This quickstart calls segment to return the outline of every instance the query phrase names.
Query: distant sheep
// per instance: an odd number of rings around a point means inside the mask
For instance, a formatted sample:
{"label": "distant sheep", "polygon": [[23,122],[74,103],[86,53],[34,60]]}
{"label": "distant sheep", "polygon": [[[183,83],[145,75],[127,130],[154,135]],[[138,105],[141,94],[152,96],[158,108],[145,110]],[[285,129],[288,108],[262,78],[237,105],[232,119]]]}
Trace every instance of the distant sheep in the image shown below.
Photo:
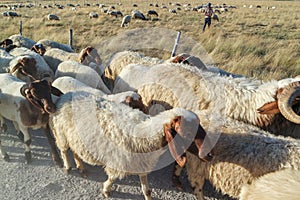
{"label": "distant sheep", "polygon": [[137,19],[146,20],[146,16],[145,18],[144,14],[137,10],[131,12],[132,19]]}
{"label": "distant sheep", "polygon": [[149,17],[154,16],[158,17],[158,13],[154,10],[148,10],[147,15]]}
{"label": "distant sheep", "polygon": [[48,20],[56,20],[57,21],[61,19],[57,16],[58,15],[53,14],[48,14],[47,17]]}
{"label": "distant sheep", "polygon": [[90,19],[93,18],[98,18],[99,17],[98,13],[92,12],[89,13],[89,17]]}
{"label": "distant sheep", "polygon": [[9,11],[4,12],[2,14],[3,16],[12,17],[18,17],[22,16],[20,15],[15,12]]}
{"label": "distant sheep", "polygon": [[129,15],[125,15],[122,20],[121,27],[123,27],[128,26],[131,20],[131,16]]}
{"label": "distant sheep", "polygon": [[[204,130],[200,126],[198,117],[193,113],[184,109],[176,108],[162,113],[154,117],[150,117],[139,111],[122,104],[118,104],[101,98],[94,98],[94,96],[84,92],[78,92],[74,93],[68,93],[60,97],[56,103],[57,111],[50,118],[50,126],[56,139],[56,142],[64,162],[64,169],[68,172],[71,168],[67,150],[72,149],[76,165],[80,172],[84,172],[82,161],[92,165],[104,165],[108,178],[103,185],[103,195],[108,198],[113,182],[118,178],[122,178],[127,175],[132,174],[139,175],[143,193],[146,200],[151,200],[151,193],[147,179],[147,175],[159,162],[159,158],[166,150],[166,144],[169,148],[170,153],[178,163],[184,164],[185,158],[182,154],[191,146],[193,150],[191,150],[197,157],[204,160],[211,159],[210,153],[206,154],[202,154],[202,144],[206,134]],[[172,162],[171,156],[164,156],[163,162],[167,162],[168,158]],[[84,125],[90,131],[79,129]],[[181,140],[181,146],[176,142]],[[79,115],[81,120],[76,120]]]}

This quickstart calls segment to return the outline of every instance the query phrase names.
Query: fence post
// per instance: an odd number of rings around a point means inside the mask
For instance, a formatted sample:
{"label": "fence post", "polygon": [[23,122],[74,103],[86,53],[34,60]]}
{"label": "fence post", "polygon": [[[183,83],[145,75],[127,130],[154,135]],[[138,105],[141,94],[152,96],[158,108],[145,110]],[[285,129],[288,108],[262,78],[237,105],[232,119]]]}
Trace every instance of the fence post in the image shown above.
{"label": "fence post", "polygon": [[171,57],[174,57],[176,54],[176,52],[180,38],[181,32],[179,31],[176,38],[174,46],[172,52]]}
{"label": "fence post", "polygon": [[73,31],[71,28],[69,31],[69,45],[73,50]]}
{"label": "fence post", "polygon": [[20,20],[20,26],[19,30],[21,37],[22,35],[22,20]]}

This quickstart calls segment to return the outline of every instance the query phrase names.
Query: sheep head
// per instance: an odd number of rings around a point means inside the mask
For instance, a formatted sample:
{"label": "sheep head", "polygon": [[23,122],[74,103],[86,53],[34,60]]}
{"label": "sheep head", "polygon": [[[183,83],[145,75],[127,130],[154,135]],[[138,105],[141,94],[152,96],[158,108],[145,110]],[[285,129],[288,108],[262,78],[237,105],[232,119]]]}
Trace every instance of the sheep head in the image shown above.
{"label": "sheep head", "polygon": [[[196,155],[203,161],[208,161],[212,160],[213,156],[212,152],[210,152],[206,155],[202,157],[202,144],[203,144],[206,133],[199,123],[198,127],[197,132],[192,140],[191,146],[187,147],[187,145],[186,140],[188,136],[182,131],[182,117],[180,116],[176,116],[169,124],[165,124],[164,127],[164,133],[165,139],[168,144],[169,149],[171,154],[178,164],[178,165],[182,167],[185,165],[186,161],[186,155],[181,153],[182,154],[181,156],[179,152],[185,152],[186,150]],[[174,138],[177,134],[179,137]]]}
{"label": "sheep head", "polygon": [[19,59],[17,63],[10,71],[11,74],[18,70],[20,74],[21,74],[28,77],[33,81],[34,79],[35,81],[38,76],[38,74],[36,66],[36,60],[34,58],[28,57],[24,57],[20,59]]}
{"label": "sheep head", "polygon": [[45,47],[41,44],[37,44],[33,45],[31,49],[29,49],[37,53],[42,56],[44,55],[46,51]]}
{"label": "sheep head", "polygon": [[294,123],[299,124],[300,124],[300,82],[293,82],[282,88],[280,88],[277,92],[276,97],[276,101],[270,102],[263,105],[262,107],[258,108],[258,112],[261,114],[275,114],[280,113],[288,120]]}
{"label": "sheep head", "polygon": [[58,89],[52,86],[51,87],[51,82],[50,82],[46,79],[42,79],[44,80],[37,80],[28,84],[24,84],[20,89],[20,93],[33,105],[39,109],[42,113],[42,114],[46,113],[50,114],[55,112],[56,111],[56,107],[52,100],[51,93],[59,94],[63,94]]}
{"label": "sheep head", "polygon": [[90,46],[89,46],[84,49],[83,49],[79,55],[79,62],[85,65],[89,65],[92,62],[96,63],[97,65],[101,65],[102,63],[102,61],[96,49]]}

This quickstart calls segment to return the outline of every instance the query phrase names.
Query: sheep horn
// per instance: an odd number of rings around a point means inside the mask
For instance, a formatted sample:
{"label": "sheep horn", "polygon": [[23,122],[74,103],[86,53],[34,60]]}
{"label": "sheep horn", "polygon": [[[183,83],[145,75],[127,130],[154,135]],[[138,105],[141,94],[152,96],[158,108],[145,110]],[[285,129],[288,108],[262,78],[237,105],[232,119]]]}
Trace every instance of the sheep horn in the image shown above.
{"label": "sheep horn", "polygon": [[29,84],[25,84],[20,88],[20,92],[22,96],[26,97],[27,93],[28,95],[29,89]]}
{"label": "sheep horn", "polygon": [[292,107],[295,103],[293,102],[297,99],[296,98],[300,96],[300,82],[295,82],[291,83],[284,88],[281,93],[278,94],[278,107],[281,113],[285,118],[294,123],[299,124],[300,124],[300,117],[292,108]]}
{"label": "sheep horn", "polygon": [[165,138],[168,144],[169,149],[172,156],[176,161],[180,167],[183,167],[185,165],[186,161],[186,156],[184,155],[180,155],[177,150],[176,146],[178,146],[179,145],[175,143],[175,138],[174,140],[175,135],[172,134],[172,130],[170,125],[169,124],[165,124],[164,127],[164,132]]}

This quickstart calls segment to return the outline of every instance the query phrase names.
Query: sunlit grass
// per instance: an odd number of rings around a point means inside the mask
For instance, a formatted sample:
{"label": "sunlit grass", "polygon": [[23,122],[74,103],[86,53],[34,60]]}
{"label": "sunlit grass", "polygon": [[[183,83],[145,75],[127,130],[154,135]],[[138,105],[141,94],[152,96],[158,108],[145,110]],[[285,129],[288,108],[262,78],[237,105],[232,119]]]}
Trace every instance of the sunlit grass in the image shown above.
{"label": "sunlit grass", "polygon": [[[177,14],[168,13],[168,9],[163,9],[149,6],[149,3],[158,3],[160,6],[163,3],[169,7],[173,7],[168,3],[173,1],[160,0],[151,2],[139,0],[134,1],[118,0],[107,1],[109,0],[99,1],[94,0],[86,1],[78,1],[55,1],[63,5],[70,3],[83,5],[88,2],[92,5],[95,3],[102,3],[106,5],[113,5],[125,15],[136,9],[144,13],[149,9],[153,9],[157,11],[159,15],[159,19],[146,21],[132,20],[129,27],[123,28],[120,27],[122,18],[117,18],[101,13],[101,9],[93,6],[87,7],[81,7],[74,11],[69,7],[62,9],[53,8],[47,9],[37,6],[31,9],[27,8],[18,9],[17,12],[23,17],[13,18],[8,18],[0,16],[1,20],[0,27],[2,31],[0,33],[0,39],[8,38],[11,35],[19,33],[19,25],[21,19],[23,24],[23,35],[37,41],[45,38],[68,44],[69,40],[69,30],[73,29],[73,46],[78,50],[88,45],[97,45],[99,42],[128,30],[138,28],[145,28],[160,27],[182,32],[202,45],[213,59],[217,66],[231,72],[248,76],[252,76],[263,79],[276,79],[295,76],[300,74],[300,18],[299,14],[300,6],[300,1],[245,1],[231,0],[224,2],[228,5],[234,5],[238,7],[237,9],[229,9],[229,12],[219,14],[220,22],[213,21],[210,29],[202,34],[203,14],[194,11],[186,12],[183,7]],[[62,19],[59,21],[50,21],[46,20],[46,16],[51,13],[56,14]],[[197,6],[207,2],[178,0],[175,1],[184,4],[188,2],[193,6]],[[44,5],[49,4],[53,5],[54,1],[30,1],[33,3]],[[94,19],[88,19],[89,12],[97,12],[100,18]],[[214,5],[222,2],[213,0],[210,2]],[[269,7],[275,6],[277,9],[267,9],[267,5]],[[6,8],[0,8],[0,12],[6,11]],[[133,3],[138,4],[138,7],[132,7]],[[252,10],[248,7],[253,4]],[[261,5],[261,8],[256,8],[257,5]],[[116,3],[122,2],[122,6]],[[6,3],[1,1],[0,4]]]}

